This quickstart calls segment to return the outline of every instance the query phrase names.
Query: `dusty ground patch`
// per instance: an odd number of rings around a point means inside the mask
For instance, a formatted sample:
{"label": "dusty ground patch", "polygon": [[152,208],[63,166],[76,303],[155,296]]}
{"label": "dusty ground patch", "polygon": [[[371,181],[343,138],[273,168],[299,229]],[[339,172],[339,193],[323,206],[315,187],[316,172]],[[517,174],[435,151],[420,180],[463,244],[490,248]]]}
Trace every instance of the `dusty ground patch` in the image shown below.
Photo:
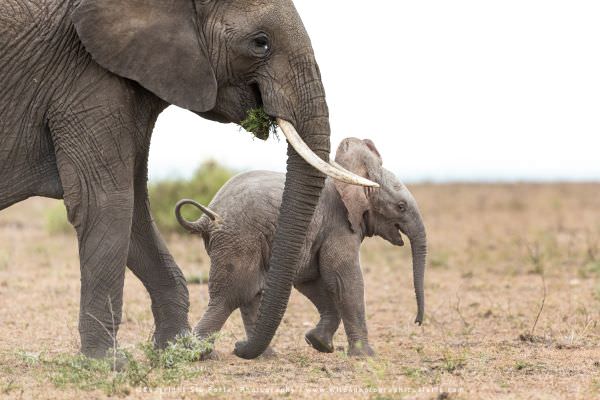
{"label": "dusty ground patch", "polygon": [[[362,260],[365,277],[368,320],[371,342],[380,357],[370,360],[348,359],[341,350],[346,344],[342,328],[335,339],[340,351],[330,355],[317,354],[304,343],[303,334],[318,318],[307,299],[295,292],[274,344],[279,357],[245,362],[230,354],[236,340],[243,337],[241,319],[237,313],[229,320],[217,345],[220,359],[195,363],[194,371],[180,382],[146,390],[143,383],[115,391],[115,396],[138,398],[195,398],[208,392],[228,398],[243,398],[249,391],[263,397],[307,398],[344,396],[380,398],[477,398],[588,399],[600,396],[600,185],[575,185],[427,185],[411,187],[422,208],[431,244],[426,281],[427,316],[423,328],[412,325],[416,310],[412,287],[409,250],[394,248],[379,239],[368,240],[363,247]],[[58,384],[52,368],[40,361],[74,355],[78,348],[77,316],[78,312],[79,277],[75,234],[49,234],[45,225],[45,211],[55,203],[44,199],[33,199],[0,212],[0,396],[11,398],[81,398],[81,390],[71,383]],[[199,319],[207,302],[207,261],[200,239],[181,235],[168,238],[171,250],[191,282],[192,323]],[[152,320],[147,293],[131,273],[127,273],[123,322],[119,335],[121,346],[139,355],[138,346],[152,334]],[[101,388],[86,392],[86,398],[101,398],[111,391]],[[545,303],[533,332],[533,326],[544,296],[544,282],[546,289]],[[293,394],[277,393],[291,388]]]}

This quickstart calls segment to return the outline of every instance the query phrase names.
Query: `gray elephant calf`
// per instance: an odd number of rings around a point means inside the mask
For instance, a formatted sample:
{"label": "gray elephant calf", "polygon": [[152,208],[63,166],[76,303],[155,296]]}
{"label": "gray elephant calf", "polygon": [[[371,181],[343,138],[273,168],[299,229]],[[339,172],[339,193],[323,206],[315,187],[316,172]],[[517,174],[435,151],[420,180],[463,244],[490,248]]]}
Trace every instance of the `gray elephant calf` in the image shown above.
{"label": "gray elephant calf", "polygon": [[[372,141],[347,138],[339,145],[335,161],[346,169],[380,184],[380,189],[369,189],[342,183],[328,179],[309,229],[301,255],[300,268],[294,278],[294,286],[313,302],[321,315],[317,326],[306,334],[306,341],[320,352],[334,352],[332,339],[342,319],[349,342],[348,355],[366,356],[375,354],[368,342],[365,314],[363,279],[359,261],[359,249],[364,237],[377,235],[398,246],[404,245],[400,231],[407,235],[411,242],[415,289],[418,307],[416,322],[420,324],[423,320],[424,306],[423,284],[426,253],[426,233],[416,202],[406,187],[391,173],[382,167],[381,158]],[[219,192],[207,208],[191,200],[182,200],[177,204],[176,215],[180,224],[190,232],[201,234],[211,260],[209,283],[210,300],[207,310],[195,329],[197,335],[204,338],[218,332],[233,311],[240,307],[247,336],[251,336],[256,320],[262,292],[266,285],[268,263],[285,181],[285,174],[265,171],[257,171],[241,174],[231,179]],[[194,222],[186,221],[181,215],[181,206],[192,203],[206,214]]]}

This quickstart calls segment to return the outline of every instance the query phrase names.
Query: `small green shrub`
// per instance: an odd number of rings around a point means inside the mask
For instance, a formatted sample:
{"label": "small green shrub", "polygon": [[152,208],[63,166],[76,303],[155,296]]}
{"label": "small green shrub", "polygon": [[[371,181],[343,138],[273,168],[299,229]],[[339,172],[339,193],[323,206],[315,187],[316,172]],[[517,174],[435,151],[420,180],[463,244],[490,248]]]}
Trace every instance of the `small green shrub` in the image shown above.
{"label": "small green shrub", "polygon": [[48,209],[45,214],[45,226],[48,233],[53,234],[68,234],[74,232],[73,228],[68,221],[66,209],[64,203],[60,202]]}
{"label": "small green shrub", "polygon": [[515,370],[520,372],[520,373],[528,375],[532,374],[537,371],[543,370],[543,365],[539,364],[532,363],[528,361],[524,360],[517,360],[515,363],[514,368]]}
{"label": "small green shrub", "polygon": [[596,275],[600,275],[600,261],[592,261],[594,262],[589,262],[586,266],[586,268],[590,274]]}
{"label": "small green shrub", "polygon": [[580,267],[578,271],[578,275],[582,278],[586,279],[589,278],[596,276],[600,276],[600,261],[591,261],[584,264]]}
{"label": "small green shrub", "polygon": [[[166,179],[150,185],[149,190],[150,202],[153,216],[160,230],[165,233],[170,232],[182,231],[176,220],[174,213],[175,204],[180,200],[184,198],[189,198],[207,206],[217,192],[234,174],[232,170],[220,165],[214,161],[207,161],[200,166],[189,180],[183,179]],[[199,211],[192,207],[184,207],[181,215],[190,220],[198,219],[202,215]]]}
{"label": "small green shrub", "polygon": [[216,338],[215,336],[209,338],[205,340],[200,340],[194,335],[185,335],[172,342],[163,350],[157,350],[150,344],[145,344],[143,349],[146,356],[152,366],[156,368],[169,369],[177,369],[189,363],[200,361],[204,358],[202,357],[213,350],[213,343]]}
{"label": "small green shrub", "polygon": [[83,390],[92,390],[99,389],[103,391],[108,395],[120,394],[121,393],[126,394],[127,374],[113,371],[111,360],[107,359],[96,360],[88,358],[82,355],[61,355],[53,359],[44,361],[50,369],[48,375],[53,384],[59,388],[72,387]]}
{"label": "small green shrub", "polygon": [[187,283],[190,285],[201,285],[208,284],[209,278],[209,276],[203,273],[199,274],[194,274],[187,277],[186,278]]}
{"label": "small green shrub", "polygon": [[454,373],[463,368],[466,364],[466,356],[464,353],[447,350],[443,353],[442,364],[442,369],[450,373]]}
{"label": "small green shrub", "polygon": [[43,370],[43,375],[58,388],[64,388],[68,387],[86,391],[101,390],[108,396],[121,395],[127,395],[131,392],[131,388],[140,387],[146,387],[151,388],[180,383],[182,380],[195,378],[204,372],[205,368],[199,362],[204,355],[212,351],[215,336],[205,340],[201,340],[191,334],[179,338],[162,350],[156,350],[151,343],[141,344],[135,354],[130,351],[118,350],[118,358],[125,361],[124,367],[117,371],[113,368],[114,360],[110,357],[103,359],[91,359],[79,354],[75,355],[65,354],[49,357],[42,354],[36,354],[24,352],[19,353],[26,368]]}

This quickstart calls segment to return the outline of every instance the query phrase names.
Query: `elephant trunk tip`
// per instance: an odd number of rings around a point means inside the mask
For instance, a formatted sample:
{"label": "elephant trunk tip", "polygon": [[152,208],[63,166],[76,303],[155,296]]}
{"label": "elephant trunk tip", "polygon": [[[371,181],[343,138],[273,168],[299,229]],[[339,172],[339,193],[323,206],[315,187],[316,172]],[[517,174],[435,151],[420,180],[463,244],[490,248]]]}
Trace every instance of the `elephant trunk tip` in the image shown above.
{"label": "elephant trunk tip", "polygon": [[424,319],[425,300],[424,287],[424,279],[426,262],[427,248],[427,240],[424,226],[419,216],[419,221],[418,228],[413,235],[410,236],[413,265],[413,278],[417,308],[417,315],[414,322],[421,327]]}
{"label": "elephant trunk tip", "polygon": [[418,314],[415,320],[415,324],[419,326],[422,326],[424,317],[422,312],[418,312]]}
{"label": "elephant trunk tip", "polygon": [[248,360],[254,359],[260,355],[260,353],[256,354],[257,352],[252,351],[249,349],[249,345],[247,341],[240,341],[235,343],[234,353],[237,357]]}

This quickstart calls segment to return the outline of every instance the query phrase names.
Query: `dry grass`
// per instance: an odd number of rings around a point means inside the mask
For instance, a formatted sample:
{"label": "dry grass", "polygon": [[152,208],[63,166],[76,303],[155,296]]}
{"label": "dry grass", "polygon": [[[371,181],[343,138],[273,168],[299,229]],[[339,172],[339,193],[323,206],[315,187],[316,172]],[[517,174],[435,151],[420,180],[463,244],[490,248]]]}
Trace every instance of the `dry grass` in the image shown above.
{"label": "dry grass", "polygon": [[[308,301],[296,292],[274,343],[279,357],[245,362],[230,354],[235,340],[243,337],[242,321],[237,313],[229,320],[217,345],[219,359],[195,363],[196,373],[171,386],[144,390],[143,384],[113,393],[136,398],[196,398],[212,390],[223,398],[244,398],[248,391],[266,399],[285,395],[290,398],[341,397],[452,399],[472,399],[477,398],[588,399],[600,396],[600,185],[425,185],[411,188],[420,203],[428,227],[431,253],[426,279],[427,316],[422,328],[412,324],[416,310],[411,279],[409,250],[394,248],[377,238],[366,241],[362,256],[371,342],[380,357],[363,361],[347,358],[341,350],[331,355],[317,354],[304,343],[303,333],[318,320],[316,313]],[[79,280],[76,242],[73,234],[47,234],[44,221],[44,211],[55,203],[36,198],[0,213],[0,398],[82,398],[81,389],[69,384],[57,385],[47,367],[29,360],[76,354],[78,347],[77,325]],[[207,303],[207,259],[198,238],[173,236],[169,240],[171,249],[187,276],[195,277],[190,289],[192,303],[191,322],[198,321]],[[123,322],[119,335],[121,345],[130,350],[146,340],[153,330],[148,295],[129,271],[126,280]],[[86,398],[103,398],[107,392],[99,388],[85,394]],[[346,346],[342,328],[336,337],[336,346]],[[294,394],[276,393],[285,387],[294,390]],[[364,392],[337,394],[331,390]],[[388,393],[373,393],[377,388]]]}

